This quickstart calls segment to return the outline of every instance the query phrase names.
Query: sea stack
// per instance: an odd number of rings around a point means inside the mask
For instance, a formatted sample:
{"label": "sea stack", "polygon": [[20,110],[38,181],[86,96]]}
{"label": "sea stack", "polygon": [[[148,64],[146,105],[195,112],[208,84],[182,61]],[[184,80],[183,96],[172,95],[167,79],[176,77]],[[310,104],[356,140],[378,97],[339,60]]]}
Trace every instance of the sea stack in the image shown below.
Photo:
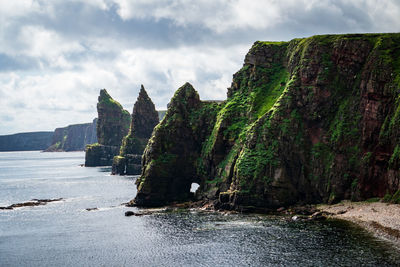
{"label": "sea stack", "polygon": [[113,163],[112,173],[124,175],[124,174],[133,175],[141,173],[141,160],[143,152],[155,126],[159,123],[159,116],[152,101],[148,95],[143,85],[141,87],[136,103],[134,104],[130,128],[128,135],[123,138],[120,154],[114,158]]}
{"label": "sea stack", "polygon": [[111,166],[114,155],[118,155],[122,140],[122,138],[129,132],[130,115],[128,111],[124,110],[122,106],[109,95],[105,88],[100,91],[100,95],[98,99],[97,109],[98,113],[97,127],[97,135],[98,143],[86,146],[85,166]]}

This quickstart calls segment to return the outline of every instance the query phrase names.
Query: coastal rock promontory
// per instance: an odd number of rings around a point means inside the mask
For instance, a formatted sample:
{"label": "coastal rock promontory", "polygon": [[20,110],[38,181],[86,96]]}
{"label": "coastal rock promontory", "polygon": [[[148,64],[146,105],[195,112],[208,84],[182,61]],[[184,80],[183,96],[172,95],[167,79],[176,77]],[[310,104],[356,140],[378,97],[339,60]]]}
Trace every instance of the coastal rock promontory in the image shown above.
{"label": "coastal rock promontory", "polygon": [[176,201],[185,201],[194,198],[190,191],[190,185],[197,182],[200,186],[195,197],[213,203],[216,208],[243,210],[251,210],[258,207],[275,209],[295,204],[318,203],[334,203],[343,199],[360,200],[376,197],[389,197],[400,193],[400,34],[349,34],[345,35],[322,35],[282,42],[255,42],[245,58],[243,67],[234,75],[232,84],[227,93],[227,100],[221,103],[201,101],[197,93],[189,83],[178,89],[171,101],[164,119],[155,129],[144,151],[142,175],[138,180],[138,193],[132,203],[141,206],[160,206]]}

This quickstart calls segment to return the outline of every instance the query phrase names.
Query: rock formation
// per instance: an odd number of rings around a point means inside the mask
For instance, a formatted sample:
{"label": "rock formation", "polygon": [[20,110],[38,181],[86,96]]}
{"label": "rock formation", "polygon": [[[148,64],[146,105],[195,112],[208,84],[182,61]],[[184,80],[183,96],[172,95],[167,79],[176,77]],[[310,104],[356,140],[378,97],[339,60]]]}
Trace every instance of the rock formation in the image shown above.
{"label": "rock formation", "polygon": [[128,133],[130,120],[130,115],[128,111],[124,110],[122,106],[107,93],[106,89],[100,90],[100,95],[98,99],[97,109],[98,113],[97,127],[97,135],[98,143],[86,146],[85,166],[111,166],[112,164],[113,157],[118,154],[122,139]]}
{"label": "rock formation", "polygon": [[132,117],[129,134],[123,138],[119,156],[114,157],[112,172],[114,174],[140,174],[141,170],[141,160],[143,151],[154,128],[159,123],[159,116],[153,103],[142,85],[136,102],[133,108]]}
{"label": "rock formation", "polygon": [[44,151],[47,152],[72,151],[78,151],[85,150],[86,145],[91,144],[97,143],[96,127],[97,123],[97,119],[94,119],[92,123],[78,124],[70,125],[66,127],[60,128],[56,128],[54,132],[53,139],[51,145]]}
{"label": "rock formation", "polygon": [[20,133],[9,135],[4,135],[0,136],[0,151],[28,151],[41,150],[45,149],[50,146],[54,132],[29,132],[27,133]]}
{"label": "rock formation", "polygon": [[143,170],[138,182],[138,193],[133,203],[142,206],[155,206],[191,199],[190,186],[194,181],[200,185],[195,197],[213,202],[216,208],[250,210],[255,207],[274,208],[295,204],[327,202],[332,203],[344,199],[358,200],[399,194],[400,182],[400,34],[352,34],[316,36],[284,42],[255,42],[245,58],[243,67],[234,75],[224,103],[202,102],[191,85],[186,84],[175,93],[164,119],[155,129],[143,154]]}

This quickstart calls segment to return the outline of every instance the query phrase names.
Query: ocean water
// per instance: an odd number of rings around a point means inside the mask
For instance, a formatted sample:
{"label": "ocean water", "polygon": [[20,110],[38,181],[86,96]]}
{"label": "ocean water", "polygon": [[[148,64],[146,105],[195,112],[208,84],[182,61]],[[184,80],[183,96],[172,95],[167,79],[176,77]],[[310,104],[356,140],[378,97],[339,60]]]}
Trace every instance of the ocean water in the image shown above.
{"label": "ocean water", "polygon": [[[349,223],[338,221],[314,222],[293,222],[284,217],[260,215],[227,215],[211,212],[186,211],[174,212],[161,212],[139,217],[124,217],[125,210],[137,210],[121,205],[134,197],[136,193],[135,176],[110,176],[110,168],[87,168],[79,166],[84,162],[84,152],[54,153],[26,152],[0,152],[0,207],[33,199],[65,198],[63,201],[49,203],[45,206],[25,207],[12,210],[0,210],[0,266],[399,266],[400,260],[399,251],[386,242],[376,239],[361,229]],[[86,208],[99,208],[88,212]]]}

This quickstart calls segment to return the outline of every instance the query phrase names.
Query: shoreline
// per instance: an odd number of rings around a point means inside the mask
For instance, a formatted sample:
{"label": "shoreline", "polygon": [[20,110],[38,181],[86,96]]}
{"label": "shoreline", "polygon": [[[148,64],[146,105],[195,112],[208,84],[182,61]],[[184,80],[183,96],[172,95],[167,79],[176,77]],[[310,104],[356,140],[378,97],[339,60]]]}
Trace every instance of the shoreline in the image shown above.
{"label": "shoreline", "polygon": [[339,203],[331,205],[326,204],[322,204],[315,206],[318,210],[326,214],[326,218],[331,218],[345,220],[356,224],[373,234],[376,237],[394,244],[396,248],[400,249],[400,204],[395,204],[379,202],[359,202],[343,201]]}
{"label": "shoreline", "polygon": [[[393,244],[396,249],[400,250],[400,204],[396,204],[379,202],[352,202],[348,200],[344,200],[336,204],[324,204],[304,205],[294,206],[286,208],[280,208],[276,210],[264,209],[259,209],[243,211],[219,209],[214,206],[214,203],[207,201],[190,201],[182,203],[171,203],[165,206],[149,208],[139,207],[139,212],[130,215],[140,216],[153,214],[153,212],[166,211],[170,211],[178,209],[192,209],[202,211],[210,211],[226,213],[238,213],[283,215],[290,216],[289,219],[294,220],[316,220],[335,219],[344,220],[356,224],[370,233],[377,238]],[[127,207],[133,207],[127,203],[125,203]]]}

